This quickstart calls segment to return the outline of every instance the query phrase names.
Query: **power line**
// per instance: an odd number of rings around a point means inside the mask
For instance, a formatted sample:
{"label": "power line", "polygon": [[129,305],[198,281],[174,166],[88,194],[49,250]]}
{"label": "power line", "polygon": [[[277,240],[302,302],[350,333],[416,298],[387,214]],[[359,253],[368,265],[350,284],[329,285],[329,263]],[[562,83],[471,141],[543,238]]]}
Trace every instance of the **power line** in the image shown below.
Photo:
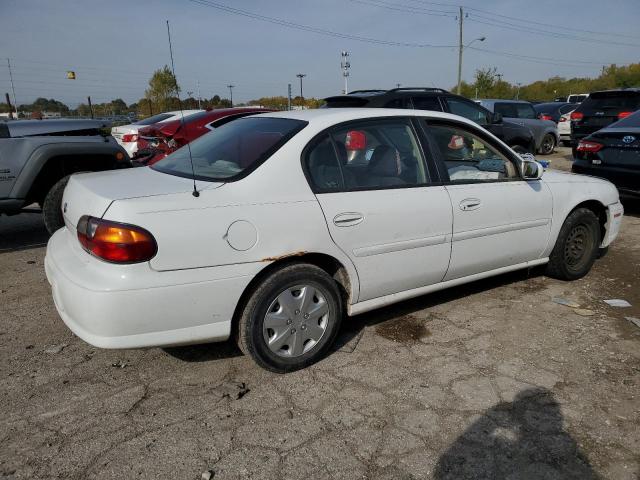
{"label": "power line", "polygon": [[[564,31],[572,31],[581,33],[634,39],[640,39],[640,36],[636,35],[631,35],[613,31],[607,32],[601,31],[589,30],[582,28],[576,28],[564,25],[550,24],[545,22],[541,22],[510,16],[489,11],[466,5],[461,5],[464,9],[490,15],[501,18],[512,20],[530,25],[532,24],[549,28],[558,29]],[[413,3],[449,7],[457,7],[460,5],[453,3],[435,2],[423,0],[406,0]]]}
{"label": "power line", "polygon": [[426,15],[438,16],[455,18],[457,12],[446,10],[435,10],[412,7],[397,3],[378,0],[348,0],[354,3],[356,3],[384,8],[390,10],[409,13],[418,13]]}
{"label": "power line", "polygon": [[450,48],[454,45],[438,45],[422,43],[402,42],[398,42],[360,36],[342,33],[297,23],[273,17],[266,16],[231,7],[208,0],[188,0],[195,3],[236,15],[244,16],[249,18],[287,27],[288,28],[296,29],[332,37],[352,40],[367,43],[394,46],[422,48]]}

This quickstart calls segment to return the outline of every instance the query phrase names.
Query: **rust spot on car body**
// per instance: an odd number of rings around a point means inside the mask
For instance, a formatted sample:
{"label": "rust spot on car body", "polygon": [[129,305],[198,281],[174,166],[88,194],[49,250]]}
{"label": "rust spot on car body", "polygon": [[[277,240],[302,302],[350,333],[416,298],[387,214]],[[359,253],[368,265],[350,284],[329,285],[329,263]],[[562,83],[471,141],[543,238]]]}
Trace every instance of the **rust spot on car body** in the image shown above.
{"label": "rust spot on car body", "polygon": [[297,251],[299,252],[290,253],[278,256],[268,257],[264,258],[259,261],[263,262],[273,262],[287,258],[305,255],[308,252],[304,251]]}

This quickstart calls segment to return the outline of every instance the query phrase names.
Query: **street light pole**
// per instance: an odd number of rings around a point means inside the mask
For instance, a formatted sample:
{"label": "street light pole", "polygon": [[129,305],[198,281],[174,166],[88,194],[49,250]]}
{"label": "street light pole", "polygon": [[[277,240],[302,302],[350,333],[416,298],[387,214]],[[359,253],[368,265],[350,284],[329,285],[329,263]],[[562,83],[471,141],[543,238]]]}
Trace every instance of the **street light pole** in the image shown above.
{"label": "street light pole", "polygon": [[461,93],[461,83],[462,67],[463,45],[463,8],[459,6],[459,50],[458,67],[457,90],[456,92],[459,96]]}
{"label": "street light pole", "polygon": [[226,86],[229,88],[230,94],[230,99],[231,107],[233,107],[233,102],[232,89],[236,86],[231,84]]}
{"label": "street light pole", "polygon": [[300,82],[300,92],[301,102],[301,106],[304,107],[303,87],[303,78],[306,77],[306,74],[299,73],[295,76],[299,78]]}

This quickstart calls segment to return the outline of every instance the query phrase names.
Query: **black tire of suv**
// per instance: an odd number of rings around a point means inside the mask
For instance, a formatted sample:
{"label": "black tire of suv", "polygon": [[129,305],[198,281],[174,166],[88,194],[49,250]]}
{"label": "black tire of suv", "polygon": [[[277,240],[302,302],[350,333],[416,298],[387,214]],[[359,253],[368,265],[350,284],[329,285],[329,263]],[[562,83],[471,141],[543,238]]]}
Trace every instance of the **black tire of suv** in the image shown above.
{"label": "black tire of suv", "polygon": [[552,154],[556,146],[556,140],[553,134],[547,133],[543,137],[539,151],[540,155],[548,155]]}
{"label": "black tire of suv", "polygon": [[70,175],[68,175],[56,182],[47,193],[42,204],[42,208],[45,226],[49,234],[51,235],[64,226],[64,220],[62,210],[62,199],[64,191],[70,177]]}
{"label": "black tire of suv", "polygon": [[[278,373],[287,373],[307,367],[321,359],[332,345],[339,330],[343,313],[342,299],[336,281],[323,270],[313,265],[304,263],[298,263],[285,266],[266,277],[253,291],[243,307],[240,314],[237,333],[237,342],[239,347],[244,354],[249,356],[261,367],[267,370]],[[288,358],[280,356],[270,350],[264,338],[263,331],[263,325],[265,316],[269,307],[279,294],[288,288],[302,284],[311,285],[321,291],[327,302],[328,308],[328,322],[324,333],[317,344],[308,351],[295,358]]]}
{"label": "black tire of suv", "polygon": [[[566,219],[561,228],[555,245],[549,258],[549,262],[546,267],[546,275],[563,280],[575,280],[583,277],[588,273],[599,254],[600,236],[600,227],[598,219],[594,212],[585,208],[580,208],[573,211]],[[568,260],[576,248],[576,236],[580,237],[577,246],[584,245],[582,254],[574,266]]]}

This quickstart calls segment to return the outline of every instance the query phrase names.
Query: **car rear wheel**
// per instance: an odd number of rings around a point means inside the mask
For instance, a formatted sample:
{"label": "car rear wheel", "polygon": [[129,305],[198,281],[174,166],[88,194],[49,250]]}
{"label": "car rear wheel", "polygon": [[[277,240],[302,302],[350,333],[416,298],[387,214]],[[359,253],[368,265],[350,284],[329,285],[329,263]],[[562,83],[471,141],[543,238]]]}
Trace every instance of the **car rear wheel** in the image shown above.
{"label": "car rear wheel", "polygon": [[282,268],[267,276],[250,296],[241,313],[238,328],[238,343],[241,350],[253,358],[258,365],[273,372],[282,373],[298,370],[318,361],[332,345],[339,328],[343,312],[342,301],[336,282],[323,270],[311,264],[293,264]]}
{"label": "car rear wheel", "polygon": [[552,154],[556,145],[556,140],[553,134],[547,133],[543,138],[539,149],[539,153],[543,155],[547,155]]}
{"label": "car rear wheel", "polygon": [[47,193],[42,204],[42,208],[45,226],[49,234],[51,235],[64,226],[64,220],[62,210],[62,201],[64,190],[69,180],[70,175],[64,177],[54,184]]}
{"label": "car rear wheel", "polygon": [[599,253],[600,237],[600,227],[597,216],[590,210],[583,207],[575,210],[568,216],[560,230],[557,240],[547,265],[546,272],[549,276],[564,280],[575,280],[581,278],[589,272]]}

